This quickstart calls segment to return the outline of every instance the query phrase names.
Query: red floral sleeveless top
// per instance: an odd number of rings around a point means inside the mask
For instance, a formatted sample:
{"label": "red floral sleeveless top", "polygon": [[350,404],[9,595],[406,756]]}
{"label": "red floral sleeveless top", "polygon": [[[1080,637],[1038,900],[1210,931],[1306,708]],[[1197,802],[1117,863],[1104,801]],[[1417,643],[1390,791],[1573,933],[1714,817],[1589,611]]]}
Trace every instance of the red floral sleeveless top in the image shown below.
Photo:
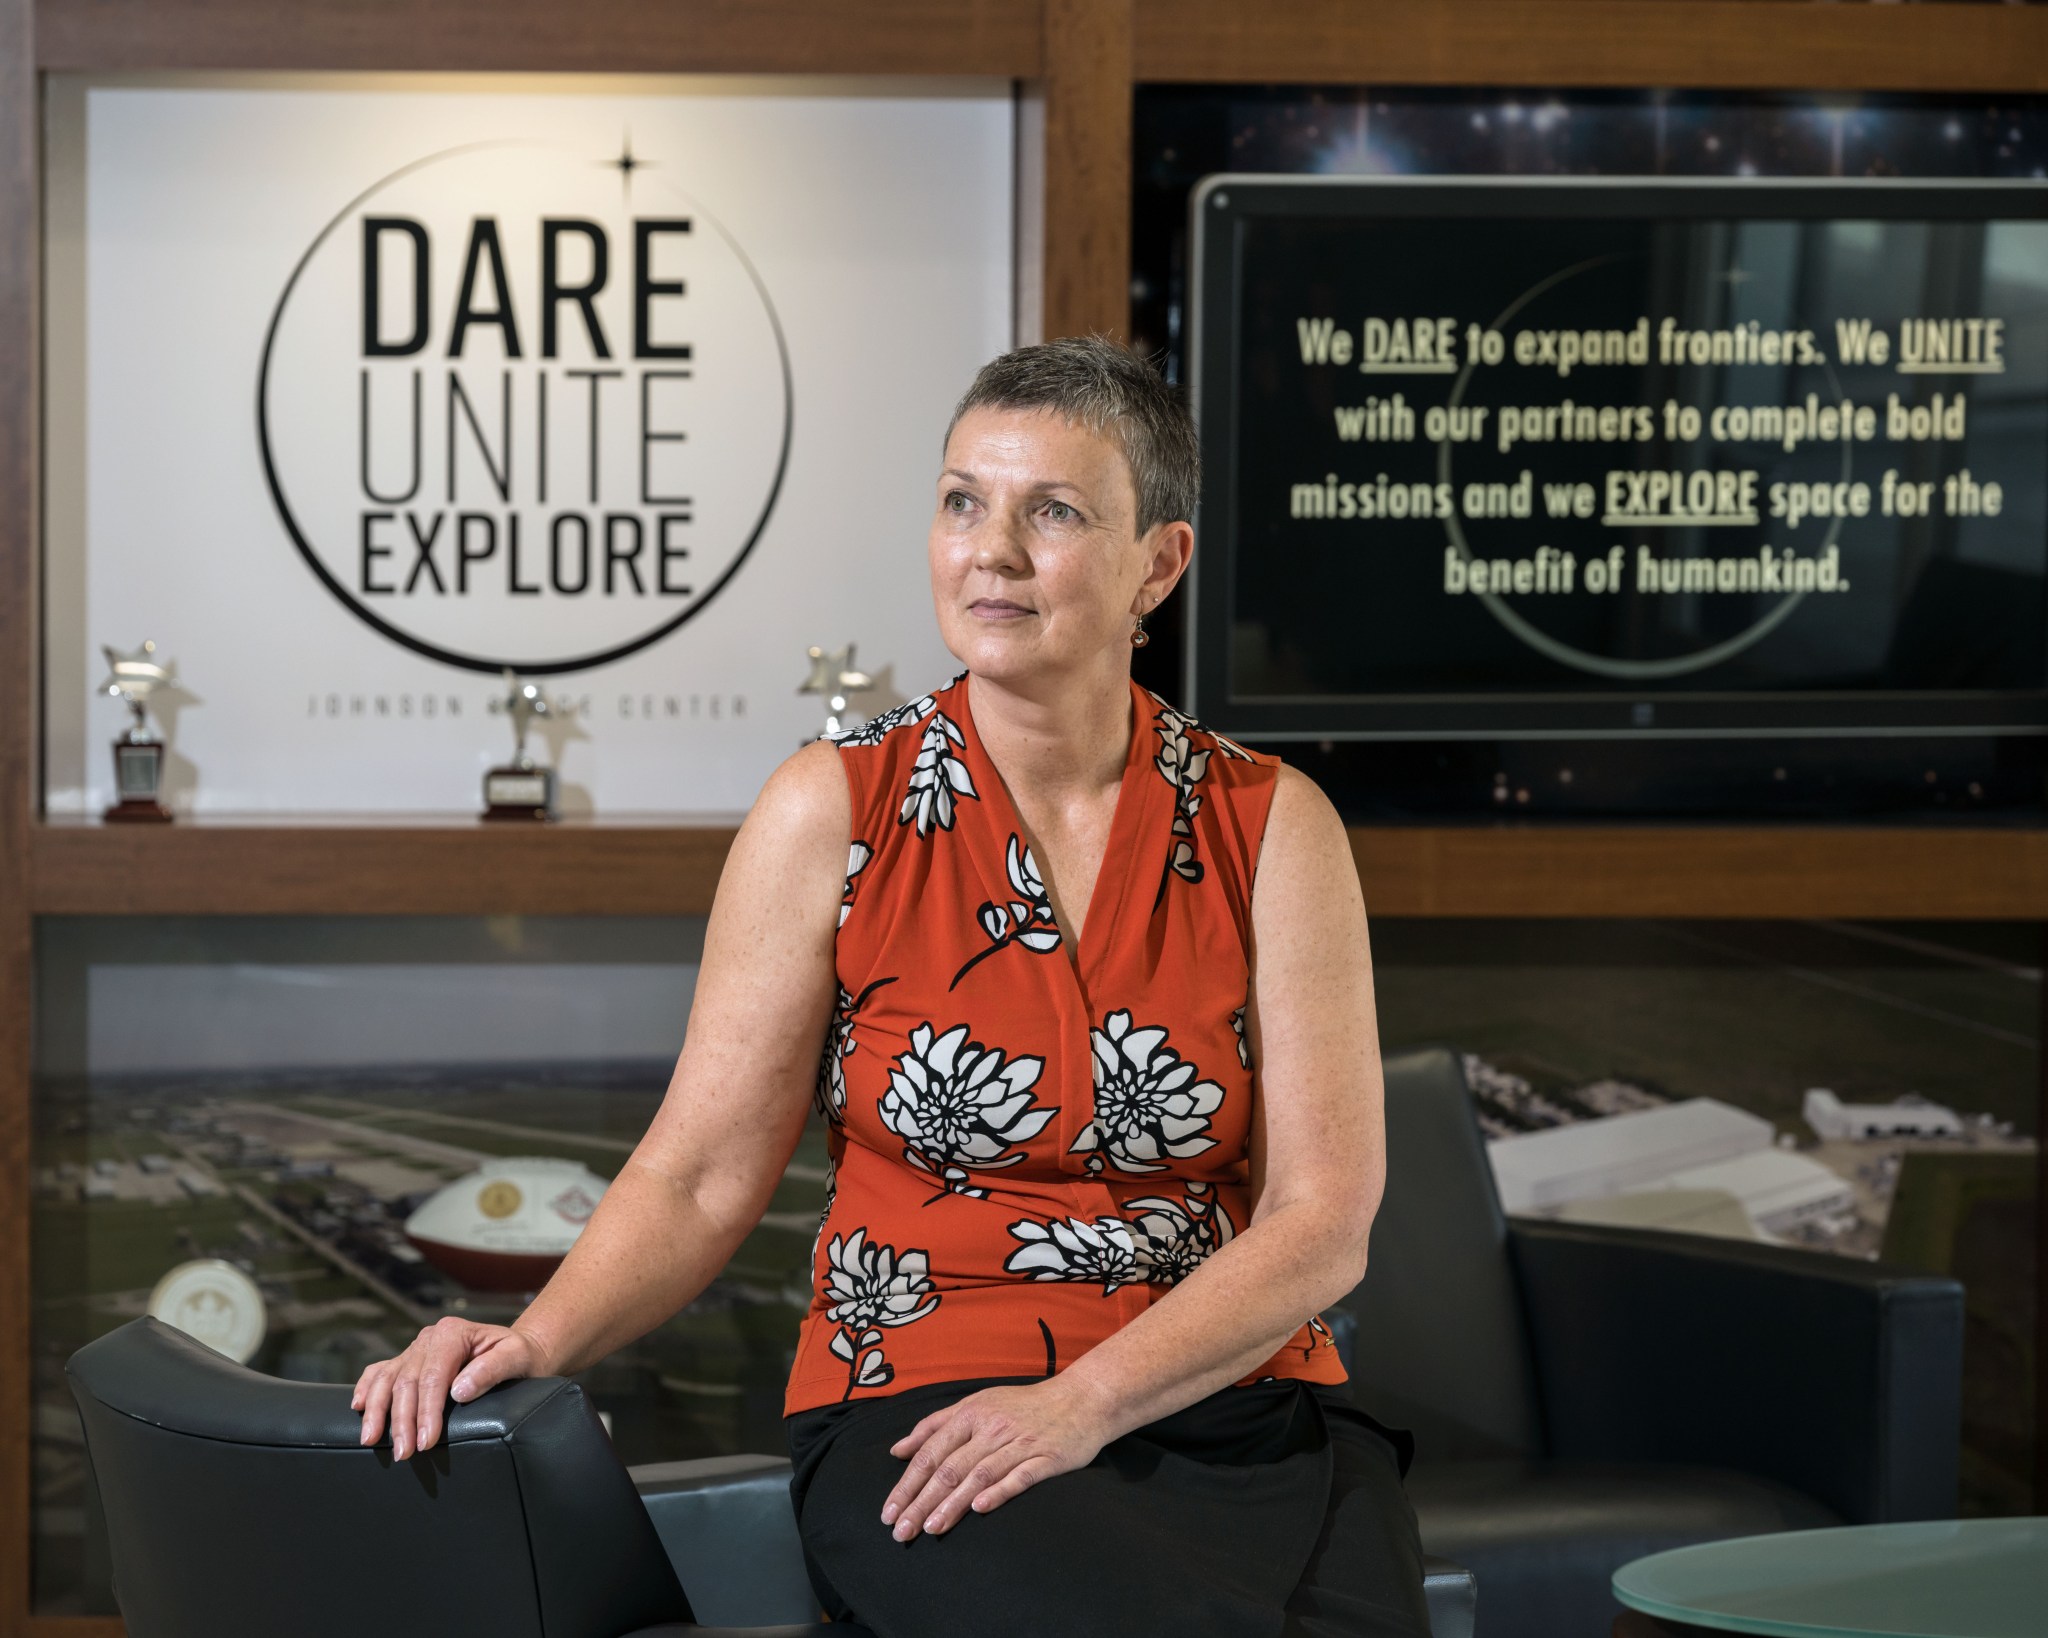
{"label": "red floral sleeveless top", "polygon": [[[834,736],[852,796],[852,841],[836,940],[837,998],[820,1065],[816,1102],[829,1125],[828,1197],[813,1252],[813,1287],[785,1397],[785,1413],[934,1382],[993,1375],[1050,1376],[1139,1314],[1249,1221],[1248,1141],[1256,1075],[1245,1030],[1252,877],[1280,762],[1212,732],[1130,679],[1136,719],[1104,861],[1071,960],[1014,807],[973,728],[965,670],[944,687]],[[1345,1381],[1330,1332],[1315,1318],[1241,1383],[1272,1376]]]}

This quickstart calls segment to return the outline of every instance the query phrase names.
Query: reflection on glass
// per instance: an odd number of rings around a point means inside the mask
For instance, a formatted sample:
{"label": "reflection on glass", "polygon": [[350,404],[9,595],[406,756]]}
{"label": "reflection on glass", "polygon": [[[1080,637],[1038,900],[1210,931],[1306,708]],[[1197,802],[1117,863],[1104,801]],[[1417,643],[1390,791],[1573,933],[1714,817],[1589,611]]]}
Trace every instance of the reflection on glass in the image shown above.
{"label": "reflection on glass", "polygon": [[1526,1215],[1731,1236],[1898,1264],[1957,1277],[1966,1289],[1961,1510],[1964,1516],[2034,1513],[2035,1184],[2040,1110],[2042,944],[2033,924],[1642,921],[1381,921],[1374,925],[1376,992],[1385,1049],[1437,1041],[1460,1051],[1505,1210]]}
{"label": "reflection on glass", "polygon": [[[191,1259],[222,1258],[256,1282],[267,1328],[251,1366],[276,1376],[344,1384],[443,1312],[507,1322],[525,1306],[567,1237],[501,1235],[538,1207],[572,1228],[643,1135],[670,1080],[701,947],[702,922],[640,918],[50,918],[40,923],[34,1153],[35,1607],[40,1614],[112,1612],[103,1546],[91,1527],[83,1450],[61,1366],[77,1346],[141,1313],[164,1272]],[[1517,1212],[1750,1237],[1949,1272],[1967,1289],[1963,1512],[2031,1513],[2034,1180],[2042,952],[2032,924],[1631,921],[1374,921],[1376,995],[1385,1050],[1439,1041],[1461,1053],[1504,1196]],[[784,1448],[780,1413],[824,1190],[824,1132],[807,1129],[761,1224],[697,1302],[581,1376],[627,1463]]]}
{"label": "reflection on glass", "polygon": [[[39,1613],[113,1613],[103,1542],[89,1526],[87,1469],[62,1362],[88,1340],[143,1313],[165,1272],[195,1259],[223,1259],[256,1283],[266,1328],[250,1367],[289,1379],[347,1384],[445,1312],[507,1324],[532,1300],[649,1124],[675,1068],[703,926],[700,921],[219,920],[46,924],[42,943],[34,1175],[36,1419],[35,1607]],[[781,1408],[824,1190],[824,1132],[808,1129],[762,1222],[706,1293],[648,1335],[580,1375],[626,1463],[783,1448]],[[624,1058],[604,1053],[671,1038],[675,1051]]]}

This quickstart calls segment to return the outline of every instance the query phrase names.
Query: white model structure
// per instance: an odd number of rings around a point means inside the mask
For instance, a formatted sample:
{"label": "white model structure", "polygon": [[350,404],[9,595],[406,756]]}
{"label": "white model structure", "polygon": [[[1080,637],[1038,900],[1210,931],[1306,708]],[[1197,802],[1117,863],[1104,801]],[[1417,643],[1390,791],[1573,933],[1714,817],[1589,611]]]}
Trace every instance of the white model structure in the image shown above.
{"label": "white model structure", "polygon": [[1662,1182],[1677,1173],[1772,1148],[1772,1123],[1713,1098],[1694,1099],[1488,1140],[1488,1150],[1504,1211],[1519,1213],[1539,1212],[1578,1199],[1609,1195]]}
{"label": "white model structure", "polygon": [[1736,1198],[1724,1190],[1649,1187],[1611,1196],[1585,1198],[1554,1209],[1559,1221],[1657,1228],[1760,1242],[1766,1237]]}
{"label": "white model structure", "polygon": [[404,1236],[429,1262],[472,1289],[497,1292],[539,1290],[567,1254],[608,1185],[578,1161],[553,1157],[516,1156],[490,1159],[476,1171],[443,1187],[421,1204],[404,1223]]}
{"label": "white model structure", "polygon": [[1801,1114],[1811,1129],[1823,1140],[1858,1140],[1900,1136],[1923,1137],[1962,1137],[1964,1126],[1953,1110],[1910,1093],[1888,1104],[1843,1104],[1829,1088],[1809,1088],[1804,1095]]}
{"label": "white model structure", "polygon": [[1855,1195],[1847,1179],[1806,1156],[1768,1146],[1730,1159],[1679,1170],[1650,1185],[1641,1186],[1630,1193],[1667,1189],[1724,1191],[1738,1201],[1752,1221],[1768,1234],[1782,1234],[1803,1221],[1853,1211]]}

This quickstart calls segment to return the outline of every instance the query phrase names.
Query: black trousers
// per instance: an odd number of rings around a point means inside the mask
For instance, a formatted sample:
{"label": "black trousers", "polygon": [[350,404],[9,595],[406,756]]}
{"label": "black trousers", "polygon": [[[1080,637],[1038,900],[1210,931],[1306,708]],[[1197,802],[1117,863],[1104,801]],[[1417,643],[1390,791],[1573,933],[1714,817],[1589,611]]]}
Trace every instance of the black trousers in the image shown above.
{"label": "black trousers", "polygon": [[1175,1638],[1429,1638],[1418,1528],[1402,1482],[1414,1454],[1411,1434],[1381,1423],[1351,1403],[1348,1388],[1281,1380],[1224,1389],[1107,1444],[1088,1466],[1044,1480],[984,1515],[968,1512],[946,1533],[898,1543],[879,1519],[882,1504],[907,1464],[888,1449],[922,1417],[983,1387],[1040,1378],[992,1377],[915,1387],[881,1397],[815,1408],[785,1419],[793,1465],[791,1488],[811,1579],[831,1619],[864,1623],[881,1638],[1049,1638],[1171,1635]]}

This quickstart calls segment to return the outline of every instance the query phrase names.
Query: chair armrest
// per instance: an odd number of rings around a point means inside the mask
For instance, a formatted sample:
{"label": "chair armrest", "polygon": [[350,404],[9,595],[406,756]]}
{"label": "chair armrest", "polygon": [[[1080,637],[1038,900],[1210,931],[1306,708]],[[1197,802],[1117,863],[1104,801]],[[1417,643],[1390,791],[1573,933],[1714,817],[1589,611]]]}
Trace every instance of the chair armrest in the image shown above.
{"label": "chair armrest", "polygon": [[822,1612],[809,1578],[789,1492],[791,1465],[787,1458],[765,1455],[738,1455],[632,1466],[627,1470],[654,1523],[698,1621],[706,1626],[763,1626],[818,1622]]}
{"label": "chair armrest", "polygon": [[1473,1572],[1449,1560],[1433,1555],[1423,1557],[1425,1595],[1433,1638],[1472,1638],[1476,1603],[1476,1590]]}
{"label": "chair armrest", "polygon": [[1657,1460],[1729,1467],[1775,1479],[1818,1499],[1851,1523],[1954,1517],[1957,1500],[1961,1412],[1962,1286],[1953,1279],[1811,1250],[1662,1230],[1510,1218],[1509,1250],[1523,1294],[1551,1455],[1586,1460]]}
{"label": "chair armrest", "polygon": [[[822,1615],[808,1580],[788,1492],[790,1463],[782,1457],[743,1455],[633,1466],[627,1470],[649,1510],[698,1621],[706,1625],[748,1626],[815,1621]],[[1425,1593],[1434,1638],[1472,1638],[1475,1597],[1473,1573],[1447,1559],[1427,1554],[1423,1560]]]}

